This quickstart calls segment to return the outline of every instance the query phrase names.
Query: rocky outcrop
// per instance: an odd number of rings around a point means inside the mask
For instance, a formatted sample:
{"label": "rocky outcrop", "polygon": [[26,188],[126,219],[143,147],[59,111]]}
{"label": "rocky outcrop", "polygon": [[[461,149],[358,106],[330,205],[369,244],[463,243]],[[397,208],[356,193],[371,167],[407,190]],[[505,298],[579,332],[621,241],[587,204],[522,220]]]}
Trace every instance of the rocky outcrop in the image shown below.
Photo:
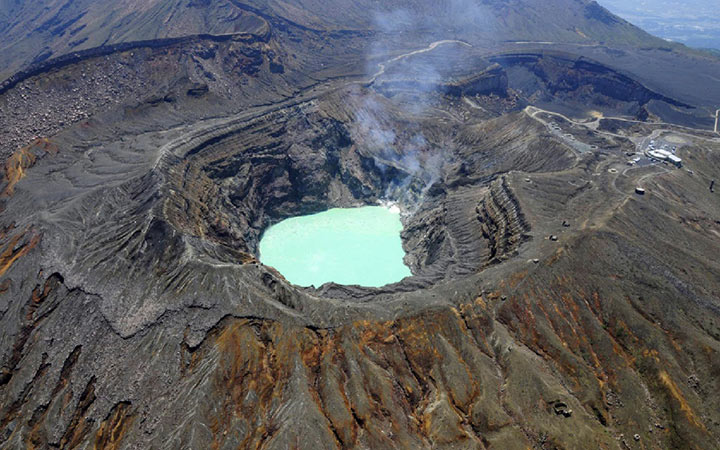
{"label": "rocky outcrop", "polygon": [[493,64],[482,72],[470,77],[458,81],[454,83],[443,85],[442,91],[448,94],[460,97],[465,96],[491,95],[492,94],[503,96],[507,95],[508,83],[508,79],[507,74],[500,64]]}
{"label": "rocky outcrop", "polygon": [[126,52],[137,49],[159,49],[182,45],[210,42],[220,42],[237,41],[249,44],[256,42],[267,42],[269,38],[269,29],[265,29],[267,33],[253,34],[242,33],[217,35],[204,34],[174,38],[135,41],[96,47],[71,53],[36,63],[4,80],[0,85],[0,96],[20,83],[32,77],[79,63],[85,60]]}
{"label": "rocky outcrop", "polygon": [[411,79],[404,79],[400,76],[394,76],[389,79],[376,82],[373,86],[380,92],[391,94],[402,91],[436,92],[456,97],[483,95],[496,95],[503,96],[507,95],[508,79],[505,70],[498,64],[493,64],[488,68],[476,74],[453,81],[437,80],[424,80],[422,76]]}
{"label": "rocky outcrop", "polygon": [[509,74],[509,86],[513,89],[523,92],[528,101],[554,103],[569,108],[581,110],[595,104],[600,109],[609,107],[636,115],[642,114],[643,107],[656,100],[690,112],[692,106],[676,100],[649,89],[635,79],[624,73],[592,60],[556,51],[548,51],[543,53],[510,52],[492,56],[489,60],[502,66]]}
{"label": "rocky outcrop", "polygon": [[489,250],[489,262],[496,263],[509,258],[517,254],[518,247],[530,237],[526,233],[531,230],[519,206],[517,199],[508,186],[504,177],[491,183],[488,192],[477,209],[478,220],[481,222],[482,234],[488,242]]}

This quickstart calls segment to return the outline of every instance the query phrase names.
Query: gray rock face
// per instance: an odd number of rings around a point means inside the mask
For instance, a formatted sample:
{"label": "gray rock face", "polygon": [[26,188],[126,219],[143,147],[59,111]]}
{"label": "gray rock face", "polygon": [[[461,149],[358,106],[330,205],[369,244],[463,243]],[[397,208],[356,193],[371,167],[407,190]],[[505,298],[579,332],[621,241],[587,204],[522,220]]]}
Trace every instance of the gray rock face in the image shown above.
{"label": "gray rock face", "polygon": [[[418,43],[436,36],[424,29],[382,31],[393,40],[381,50],[362,4],[301,2],[294,6],[276,2],[192,3],[190,17],[237,13],[258,29],[212,29],[212,34],[101,49],[24,74],[0,96],[5,161],[0,197],[0,438],[3,448],[550,448],[619,448],[637,441],[658,448],[717,448],[720,431],[716,406],[720,383],[720,311],[717,263],[720,210],[705,181],[720,176],[720,143],[710,133],[666,123],[651,115],[651,102],[665,103],[682,120],[702,110],[608,66],[530,49],[521,55],[513,42],[489,52],[470,31],[445,44]],[[275,270],[256,261],[258,240],[266,227],[286,217],[375,202],[396,201],[403,211],[403,242],[413,277],[378,289],[330,284],[313,289],[294,287]],[[675,142],[690,172],[653,164],[625,171],[626,155],[647,137]],[[639,117],[571,119],[527,104],[571,112],[633,113]],[[627,30],[625,23],[607,19],[595,6],[579,2],[590,23]],[[491,3],[488,8],[516,10],[522,3]],[[632,192],[639,184],[648,189],[642,198]],[[462,3],[442,2],[439,7],[453,9]]]}

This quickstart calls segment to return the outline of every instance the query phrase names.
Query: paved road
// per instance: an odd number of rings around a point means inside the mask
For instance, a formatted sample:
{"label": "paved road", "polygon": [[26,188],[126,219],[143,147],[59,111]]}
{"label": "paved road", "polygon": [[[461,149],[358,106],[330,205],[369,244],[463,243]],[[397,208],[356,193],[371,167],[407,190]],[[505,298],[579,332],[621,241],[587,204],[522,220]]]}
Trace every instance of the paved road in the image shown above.
{"label": "paved road", "polygon": [[[536,116],[541,113],[562,118],[572,124],[589,128],[598,133],[631,140],[636,143],[639,149],[644,148],[649,141],[656,139],[664,132],[671,132],[675,134],[688,134],[669,129],[661,129],[653,130],[649,136],[636,138],[614,134],[609,132],[597,130],[597,125],[600,119],[588,122],[581,122],[570,118],[562,114],[531,106],[528,106],[525,110],[526,114],[549,127],[548,121]],[[619,189],[616,183],[620,176],[629,177],[628,172],[639,169],[638,167],[630,167],[616,174],[611,181],[612,188],[620,195],[626,198],[617,208],[621,207],[626,203],[628,199],[635,195],[634,190],[631,192],[626,192]],[[661,165],[656,165],[657,171],[644,175],[637,179],[636,183],[638,187],[642,187],[646,181],[652,178],[669,172],[669,169]],[[645,123],[645,122],[626,120],[632,122]],[[698,136],[688,135],[694,138]]]}
{"label": "paved road", "polygon": [[378,63],[379,70],[371,79],[368,83],[368,85],[372,85],[376,80],[379,77],[385,73],[386,68],[388,65],[403,59],[419,54],[429,52],[442,45],[451,44],[460,44],[469,47],[473,47],[466,42],[457,40],[442,40],[431,43],[428,47],[400,55],[389,60],[383,63]]}
{"label": "paved road", "polygon": [[[636,143],[638,149],[646,147],[647,142],[655,139],[664,133],[671,133],[697,139],[720,143],[720,138],[713,138],[705,137],[683,131],[679,131],[677,128],[690,131],[699,132],[707,132],[707,130],[697,129],[673,124],[669,124],[661,122],[646,122],[618,117],[608,117],[598,118],[592,121],[587,121],[583,122],[572,119],[562,114],[546,110],[533,106],[529,106],[524,110],[529,116],[547,125],[547,122],[537,117],[537,114],[542,113],[562,118],[572,124],[586,127],[598,133],[619,138],[628,139]],[[657,125],[668,127],[655,129],[649,136],[643,138],[627,136],[599,130],[599,123],[601,119],[613,120],[646,125]]]}
{"label": "paved road", "polygon": [[582,154],[593,150],[593,146],[577,140],[577,139],[571,136],[566,136],[565,133],[559,132],[551,128],[549,122],[537,116],[538,114],[542,113],[562,117],[570,122],[585,126],[587,124],[572,121],[572,120],[561,114],[548,111],[532,106],[527,106],[524,111],[528,116],[543,124],[551,130],[551,132],[561,139],[563,143],[575,152]]}

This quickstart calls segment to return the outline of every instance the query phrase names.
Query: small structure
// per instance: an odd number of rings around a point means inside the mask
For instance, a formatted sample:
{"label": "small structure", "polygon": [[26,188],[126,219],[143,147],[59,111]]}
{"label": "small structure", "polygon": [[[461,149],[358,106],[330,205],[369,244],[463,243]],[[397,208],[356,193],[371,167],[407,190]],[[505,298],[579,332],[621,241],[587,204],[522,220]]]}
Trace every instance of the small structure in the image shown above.
{"label": "small structure", "polygon": [[636,187],[635,190],[636,194],[641,195],[645,195],[645,189],[641,187]]}
{"label": "small structure", "polygon": [[648,151],[648,156],[655,159],[662,161],[666,161],[678,167],[682,167],[682,159],[668,151],[663,149],[653,150]]}
{"label": "small structure", "polygon": [[571,416],[573,411],[568,406],[566,403],[558,401],[554,403],[553,409],[556,415],[560,415],[567,418]]}
{"label": "small structure", "polygon": [[669,162],[677,167],[682,167],[682,159],[673,154],[670,154],[667,159]]}

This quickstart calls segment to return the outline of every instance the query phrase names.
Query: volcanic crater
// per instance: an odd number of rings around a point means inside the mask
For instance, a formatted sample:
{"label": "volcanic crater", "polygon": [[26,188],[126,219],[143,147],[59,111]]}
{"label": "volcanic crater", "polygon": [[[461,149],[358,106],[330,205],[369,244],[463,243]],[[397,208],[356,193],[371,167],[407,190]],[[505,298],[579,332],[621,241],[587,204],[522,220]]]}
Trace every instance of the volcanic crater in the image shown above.
{"label": "volcanic crater", "polygon": [[[485,267],[516,254],[519,246],[528,239],[529,225],[511,188],[502,176],[503,168],[517,161],[520,156],[487,148],[488,154],[479,157],[477,145],[485,133],[508,132],[513,118],[468,127],[447,129],[437,126],[436,117],[409,116],[401,107],[372,91],[354,89],[258,117],[197,139],[186,137],[163,158],[162,171],[168,175],[166,208],[162,209],[169,223],[178,230],[213,244],[212,256],[226,263],[256,264],[260,237],[268,226],[288,218],[336,208],[375,205],[382,201],[397,203],[403,212],[404,230],[402,234],[407,263],[415,276],[381,289],[329,284],[311,292],[324,296],[368,298],[383,292],[405,292],[481,271]],[[543,160],[524,158],[530,170],[562,170],[574,163],[569,150],[554,146]],[[392,130],[393,141],[379,143],[376,135],[383,129]],[[361,118],[372,114],[376,129],[365,128]],[[286,284],[274,271],[265,275]],[[380,103],[384,117],[376,117]]]}
{"label": "volcanic crater", "polygon": [[[0,194],[0,351],[0,446],[11,448],[112,448],[320,448],[627,448],[626,436],[637,436],[650,448],[715,448],[720,431],[715,394],[720,391],[719,208],[707,186],[720,176],[720,142],[714,133],[687,126],[706,126],[719,88],[712,84],[702,95],[671,77],[674,73],[717,72],[716,60],[675,50],[621,21],[609,20],[590,1],[481,2],[500,17],[525,18],[528,7],[541,22],[498,20],[495,29],[479,27],[462,7],[460,22],[446,16],[448,2],[405,2],[427,19],[396,32],[369,23],[370,2],[286,2],[240,1],[211,10],[232,22],[239,12],[244,31],[107,45],[40,62],[13,76],[0,87],[2,151],[7,158]],[[296,287],[257,259],[262,231],[283,219],[339,207],[370,205],[392,200],[403,209],[403,244],[413,277],[378,289],[329,283],[316,289]],[[636,166],[627,163],[650,140],[677,142],[684,169],[648,161]],[[681,72],[636,69],[650,60],[661,66]],[[97,20],[90,37],[106,36]],[[198,14],[216,2],[195,2]]]}

